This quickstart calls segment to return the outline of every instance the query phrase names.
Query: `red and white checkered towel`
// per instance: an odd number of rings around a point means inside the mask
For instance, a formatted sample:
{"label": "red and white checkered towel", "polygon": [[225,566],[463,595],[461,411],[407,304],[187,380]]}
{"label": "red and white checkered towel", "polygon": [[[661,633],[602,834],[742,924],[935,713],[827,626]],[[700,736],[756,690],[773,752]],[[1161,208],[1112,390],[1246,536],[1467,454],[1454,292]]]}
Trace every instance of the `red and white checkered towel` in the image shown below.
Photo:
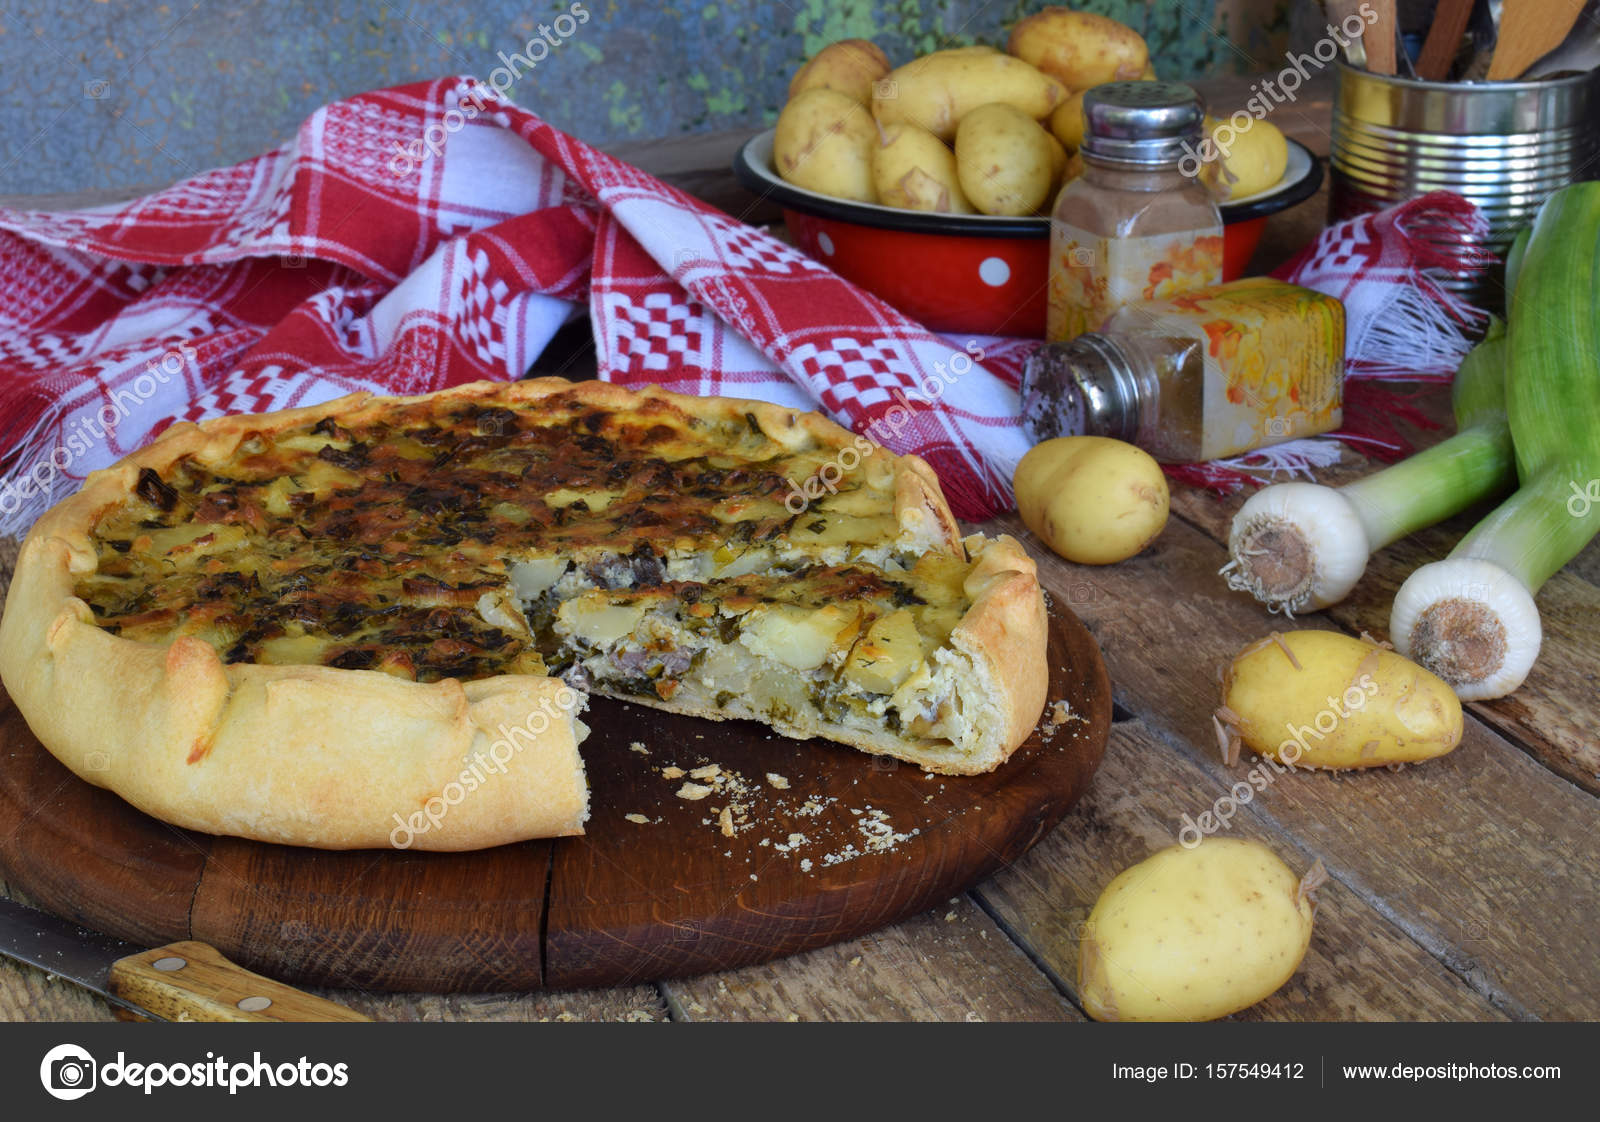
{"label": "red and white checkered towel", "polygon": [[915,452],[933,464],[957,513],[977,520],[1010,506],[1010,473],[1027,446],[1017,421],[1016,378],[1028,341],[937,337],[782,243],[565,134],[470,78],[450,78],[361,95],[319,109],[282,148],[229,168],[208,172],[129,204],[73,212],[0,212],[0,533],[19,533],[88,474],[143,444],[175,420],[316,404],[355,390],[415,394],[479,379],[521,377],[561,324],[587,310],[592,320],[601,377],[624,384],[654,383],[680,392],[754,397],[825,412],[899,452]]}

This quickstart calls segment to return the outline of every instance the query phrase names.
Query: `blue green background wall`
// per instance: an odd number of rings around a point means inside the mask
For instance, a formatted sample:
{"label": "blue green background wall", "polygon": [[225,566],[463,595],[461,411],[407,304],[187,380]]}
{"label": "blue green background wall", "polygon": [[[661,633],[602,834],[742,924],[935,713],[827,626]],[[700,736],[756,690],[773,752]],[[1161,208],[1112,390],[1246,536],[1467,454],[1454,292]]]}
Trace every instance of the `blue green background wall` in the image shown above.
{"label": "blue green background wall", "polygon": [[[0,4],[0,195],[159,185],[213,166],[239,161],[281,141],[319,104],[360,91],[450,73],[488,75],[571,3],[413,2],[182,0],[3,0]],[[759,125],[774,119],[793,68],[826,42],[849,35],[873,38],[899,63],[929,49],[975,42],[1003,43],[1007,27],[1042,4],[1009,0],[881,0],[657,3],[581,0],[590,17],[515,84],[510,96],[570,132],[599,143]],[[1163,78],[1266,70],[1279,57],[1288,23],[1287,0],[1089,0],[1079,6],[1118,18],[1146,35]]]}

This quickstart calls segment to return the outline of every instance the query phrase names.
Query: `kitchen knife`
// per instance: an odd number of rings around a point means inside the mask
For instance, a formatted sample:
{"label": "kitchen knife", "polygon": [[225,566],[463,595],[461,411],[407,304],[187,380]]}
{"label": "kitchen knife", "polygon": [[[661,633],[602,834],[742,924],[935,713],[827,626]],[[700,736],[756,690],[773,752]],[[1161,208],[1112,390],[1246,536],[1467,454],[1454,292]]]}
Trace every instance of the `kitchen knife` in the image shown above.
{"label": "kitchen knife", "polygon": [[237,966],[204,942],[182,941],[149,950],[75,925],[48,913],[0,897],[0,956],[24,962],[88,989],[134,1015],[156,1020],[262,1022],[317,1021],[370,1021],[353,1010],[264,977]]}

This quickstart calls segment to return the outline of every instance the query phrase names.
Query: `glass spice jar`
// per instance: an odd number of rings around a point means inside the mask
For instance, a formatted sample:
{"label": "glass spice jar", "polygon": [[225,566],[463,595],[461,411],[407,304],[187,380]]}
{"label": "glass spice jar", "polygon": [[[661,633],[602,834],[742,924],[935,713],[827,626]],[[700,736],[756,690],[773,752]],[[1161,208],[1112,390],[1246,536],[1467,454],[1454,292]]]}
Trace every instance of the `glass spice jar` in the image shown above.
{"label": "glass spice jar", "polygon": [[1217,284],[1222,280],[1223,226],[1219,209],[1205,183],[1179,170],[1184,155],[1200,142],[1204,111],[1198,94],[1182,83],[1134,81],[1103,84],[1084,94],[1085,135],[1082,145],[1083,173],[1060,190],[1052,214],[1046,339],[1061,342],[1096,329],[1119,307],[1133,301],[1157,299],[1185,289]]}
{"label": "glass spice jar", "polygon": [[1105,435],[1137,444],[1163,462],[1195,462],[1233,455],[1291,439],[1327,432],[1341,424],[1345,316],[1337,298],[1268,278],[1248,278],[1151,302],[1131,304],[1111,315],[1100,332],[1085,333],[1068,342],[1046,344],[1032,354],[1024,367],[1021,392],[1023,425],[1034,441],[1069,435]]}

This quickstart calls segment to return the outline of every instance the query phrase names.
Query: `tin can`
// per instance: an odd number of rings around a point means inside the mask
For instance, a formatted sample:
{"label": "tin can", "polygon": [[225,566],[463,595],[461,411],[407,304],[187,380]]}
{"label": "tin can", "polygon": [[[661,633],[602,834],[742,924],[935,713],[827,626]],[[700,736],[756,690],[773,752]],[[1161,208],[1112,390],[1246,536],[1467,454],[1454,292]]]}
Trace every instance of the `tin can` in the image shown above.
{"label": "tin can", "polygon": [[[1511,82],[1430,82],[1366,72],[1340,62],[1334,103],[1331,156],[1330,219],[1337,221],[1440,189],[1452,191],[1474,202],[1486,216],[1490,232],[1479,247],[1502,259],[1517,231],[1531,222],[1538,208],[1551,193],[1568,184],[1600,175],[1600,70],[1558,79]],[[1475,281],[1470,271],[1438,278],[1444,286],[1487,309],[1504,308],[1503,270],[1495,267]]]}

